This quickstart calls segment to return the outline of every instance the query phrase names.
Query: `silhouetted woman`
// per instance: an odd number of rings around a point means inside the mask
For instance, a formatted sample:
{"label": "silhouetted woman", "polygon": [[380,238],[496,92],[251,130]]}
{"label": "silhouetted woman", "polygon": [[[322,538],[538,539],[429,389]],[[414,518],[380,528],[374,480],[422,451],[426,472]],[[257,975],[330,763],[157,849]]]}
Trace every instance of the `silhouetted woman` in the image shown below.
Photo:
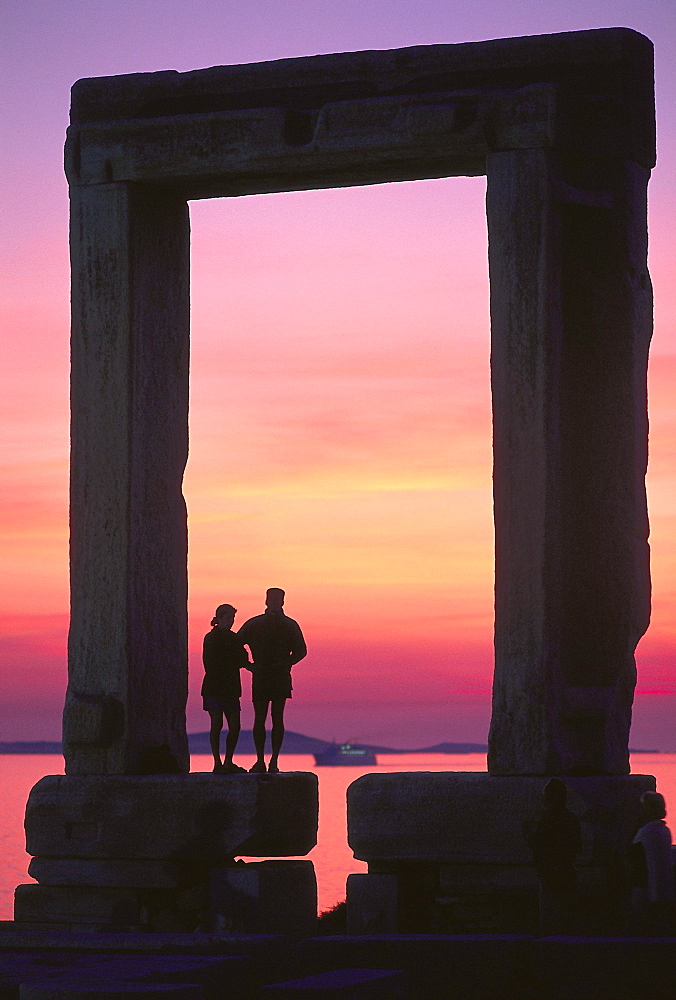
{"label": "silhouetted woman", "polygon": [[[203,661],[205,673],[201,691],[204,710],[208,712],[211,720],[210,733],[210,744],[214,760],[213,772],[230,774],[244,772],[245,769],[234,764],[233,757],[240,731],[240,697],[242,692],[240,676],[240,668],[249,666],[248,656],[241,642],[231,630],[237,610],[229,604],[219,605],[211,622],[212,630],[204,636],[203,651]],[[220,760],[220,734],[222,730],[224,716],[228,727],[225,749],[225,761]]]}

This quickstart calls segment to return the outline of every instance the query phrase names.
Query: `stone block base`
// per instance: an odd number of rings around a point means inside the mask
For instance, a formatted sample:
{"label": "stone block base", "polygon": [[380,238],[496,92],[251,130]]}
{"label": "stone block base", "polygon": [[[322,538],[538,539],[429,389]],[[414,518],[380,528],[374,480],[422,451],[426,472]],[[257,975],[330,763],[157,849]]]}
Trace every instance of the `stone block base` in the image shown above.
{"label": "stone block base", "polygon": [[15,919],[23,928],[170,933],[210,931],[214,925],[243,933],[314,933],[316,918],[316,884],[312,862],[234,863],[235,856],[296,856],[308,853],[316,843],[318,816],[317,776],[301,772],[276,775],[221,775],[205,774],[130,776],[47,776],[31,791],[26,812],[27,851],[34,855],[29,871],[39,884],[18,886],[15,898]]}
{"label": "stone block base", "polygon": [[[235,934],[276,934],[311,936],[316,932],[317,906],[316,878],[312,862],[299,860],[245,863],[241,861],[227,866],[198,866],[192,862],[185,865],[148,862],[146,871],[142,861],[88,861],[48,859],[33,859],[30,872],[43,880],[39,885],[18,885],[15,894],[15,922],[25,928],[130,932],[185,933],[197,931]],[[96,881],[86,882],[90,873]]]}
{"label": "stone block base", "polygon": [[[538,814],[547,777],[516,777],[464,772],[406,772],[364,775],[349,786],[347,795],[348,839],[356,857],[369,862],[378,859],[430,861],[458,864],[531,865],[531,858],[524,835],[524,824]],[[614,777],[564,777],[568,792],[568,806],[582,821],[584,852],[579,860],[581,864],[605,863],[614,852],[623,850],[632,837],[639,814],[639,798],[644,791],[656,789],[653,776],[631,775]]]}
{"label": "stone block base", "polygon": [[[399,774],[372,774],[361,777],[348,788],[348,839],[356,857],[369,863],[369,875],[353,877],[348,886],[348,924],[351,933],[433,932],[438,933],[537,933],[539,929],[538,906],[539,885],[525,835],[526,825],[538,815],[548,777],[498,777],[484,773],[412,772]],[[581,820],[583,850],[578,859],[579,933],[621,932],[626,916],[626,890],[622,871],[626,851],[639,816],[639,800],[643,791],[656,788],[653,776],[633,775],[622,777],[565,777],[569,807]]]}
{"label": "stone block base", "polygon": [[314,867],[312,861],[267,861],[212,868],[210,874],[210,893],[211,925],[214,932],[235,934],[250,933],[285,934],[300,938],[315,935],[317,920],[317,887]]}
{"label": "stone block base", "polygon": [[315,845],[318,819],[318,782],[315,774],[300,772],[275,775],[236,774],[227,776],[200,773],[172,775],[126,776],[69,775],[44,777],[33,787],[27,804],[25,825],[28,854],[41,858],[130,860],[135,859],[216,861],[232,859],[236,856],[271,857],[305,856]]}
{"label": "stone block base", "polygon": [[320,937],[300,943],[297,956],[305,969],[317,973],[324,970],[352,968],[403,970],[408,974],[410,1000],[514,1000],[524,997],[550,1000],[550,995],[541,991],[521,992],[521,987],[528,985],[527,975],[530,964],[530,939],[517,936],[470,936],[381,934],[376,935]]}
{"label": "stone block base", "polygon": [[378,933],[396,933],[400,925],[400,880],[396,874],[350,874],[347,880],[347,935]]}
{"label": "stone block base", "polygon": [[158,888],[173,889],[182,888],[205,879],[205,866],[197,862],[177,862],[147,859],[139,860],[104,859],[65,859],[34,857],[30,862],[28,874],[42,885],[63,886],[95,886],[121,888]]}
{"label": "stone block base", "polygon": [[27,884],[17,886],[15,893],[15,921],[18,927],[83,931],[189,933],[197,930],[209,931],[209,899],[207,882],[201,882],[183,889],[156,889],[122,888],[105,886],[63,885],[56,886]]}

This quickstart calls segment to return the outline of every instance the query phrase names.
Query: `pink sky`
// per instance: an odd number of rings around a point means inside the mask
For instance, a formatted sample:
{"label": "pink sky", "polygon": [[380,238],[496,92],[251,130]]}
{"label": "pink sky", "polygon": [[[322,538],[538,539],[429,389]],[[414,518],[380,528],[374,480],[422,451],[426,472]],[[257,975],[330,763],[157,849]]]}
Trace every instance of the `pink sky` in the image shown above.
{"label": "pink sky", "polygon": [[[260,611],[266,586],[286,587],[288,612],[305,628],[311,655],[298,667],[288,726],[312,735],[416,745],[445,740],[483,741],[487,734],[492,666],[493,536],[492,531],[488,297],[483,178],[459,179],[193,203],[191,452],[184,486],[189,509],[191,669],[190,732],[207,728],[198,700],[201,639],[216,604],[227,601],[239,608],[238,622]],[[4,118],[1,324],[4,332],[1,407],[0,740],[58,738],[66,678],[67,582],[68,329],[67,188],[61,163],[71,84],[80,77],[173,68],[180,70],[326,52],[411,45],[623,25],[651,36],[656,46],[659,162],[650,187],[650,255],[656,302],[650,381],[651,451],[649,485],[653,562],[653,624],[640,646],[633,746],[675,749],[676,610],[676,270],[673,247],[676,163],[676,8],[665,2],[494,0],[451,4],[446,0],[183,0],[118,0],[114,3],[24,0],[2,6]]]}

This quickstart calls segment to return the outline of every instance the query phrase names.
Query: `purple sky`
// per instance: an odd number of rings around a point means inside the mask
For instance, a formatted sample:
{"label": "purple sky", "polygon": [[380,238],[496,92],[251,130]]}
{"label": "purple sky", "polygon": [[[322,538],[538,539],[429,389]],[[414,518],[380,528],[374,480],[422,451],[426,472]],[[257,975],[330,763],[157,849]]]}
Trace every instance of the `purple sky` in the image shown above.
{"label": "purple sky", "polygon": [[[259,610],[260,595],[284,554],[275,550],[261,522],[306,528],[305,548],[292,556],[290,613],[312,626],[313,651],[290,726],[320,736],[393,741],[408,723],[416,676],[429,682],[415,704],[411,743],[485,739],[489,715],[491,566],[489,406],[486,385],[487,318],[482,178],[354,191],[292,196],[193,205],[194,306],[193,429],[196,441],[186,480],[191,523],[191,730],[206,728],[197,697],[200,636],[216,603],[230,599],[242,609],[241,619]],[[533,0],[113,0],[4,0],[0,16],[3,145],[0,320],[4,332],[0,423],[3,494],[0,503],[0,739],[58,738],[65,681],[64,649],[67,614],[68,317],[68,202],[61,158],[72,83],[81,77],[250,62],[338,51],[388,48],[615,26],[633,27],[655,42],[659,161],[650,186],[651,269],[656,296],[656,329],[652,355],[650,504],[653,533],[654,621],[639,654],[640,678],[632,743],[675,750],[676,556],[676,266],[673,252],[676,192],[676,4],[667,0],[568,0],[554,5]],[[234,389],[240,419],[249,420],[250,396],[263,386],[283,425],[285,454],[305,483],[304,505],[292,507],[282,473],[263,497],[259,469],[272,470],[263,427],[256,430],[262,453],[231,451],[244,470],[225,522],[206,471],[215,449],[226,453],[235,433],[218,411],[223,373],[250,363],[222,338],[222,317],[236,309],[247,315],[260,353],[259,383],[240,381]],[[272,309],[289,312],[289,371],[295,344],[307,358],[312,316],[332,312],[338,327],[346,294],[357,303],[364,327],[334,331],[332,346],[312,355],[313,372],[292,407],[264,373],[265,322],[256,289],[263,274]],[[393,595],[379,580],[360,599],[384,625],[365,655],[368,622],[356,606],[342,542],[328,549],[319,529],[327,517],[363,541],[352,568],[362,582],[374,552],[388,551],[391,524],[426,554],[424,564],[407,563],[397,588],[415,622],[408,630],[389,611]],[[262,566],[259,576],[237,562],[235,595],[221,597],[219,571],[210,561],[219,531],[246,521],[246,542]],[[310,469],[321,467],[336,491],[370,473],[379,492],[335,503],[314,493]],[[469,433],[443,439],[466,482],[442,483],[430,427],[456,427],[460,419]],[[420,462],[410,489],[423,496],[424,524],[413,524],[395,457],[400,449]],[[424,297],[445,281],[446,302],[431,299],[424,330],[409,332],[405,316],[412,296]],[[386,369],[385,353],[393,363],[384,383],[374,377],[367,390],[374,409],[352,430],[339,415],[362,404],[365,374]],[[456,552],[463,579],[447,585],[435,560],[435,543]],[[421,353],[456,369],[452,406],[437,371],[416,369]],[[394,406],[396,380],[407,377],[406,398],[417,402],[415,421]],[[443,643],[425,643],[424,608],[447,629]],[[332,589],[322,585],[314,564],[328,552]],[[237,271],[223,271],[233,233],[238,239]],[[350,380],[350,366],[361,349],[362,381]],[[399,693],[382,693],[393,670],[400,673]],[[456,533],[438,527],[451,509]],[[376,411],[393,416],[386,427],[370,419]],[[482,538],[470,514],[485,517]],[[406,562],[405,542],[394,563]],[[371,307],[387,300],[389,312]]]}

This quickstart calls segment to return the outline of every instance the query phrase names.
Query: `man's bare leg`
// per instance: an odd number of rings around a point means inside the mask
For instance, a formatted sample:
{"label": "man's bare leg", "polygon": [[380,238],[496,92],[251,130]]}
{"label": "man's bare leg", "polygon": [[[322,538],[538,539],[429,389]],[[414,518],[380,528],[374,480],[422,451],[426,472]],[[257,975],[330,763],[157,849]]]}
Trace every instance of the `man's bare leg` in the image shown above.
{"label": "man's bare leg", "polygon": [[214,761],[214,772],[220,772],[223,766],[220,755],[220,736],[223,725],[223,712],[210,711],[209,714],[211,722],[210,727],[210,745]]}
{"label": "man's bare leg", "polygon": [[268,767],[268,772],[275,773],[279,771],[278,758],[281,749],[285,733],[284,722],[284,711],[286,702],[286,698],[281,699],[274,699],[271,703],[271,717],[272,721],[271,740],[272,753]]}
{"label": "man's bare leg", "polygon": [[270,702],[266,700],[257,700],[253,701],[254,709],[253,739],[257,755],[257,759],[250,771],[257,772],[266,772],[266,767],[264,758],[266,733],[265,728],[268,710]]}

